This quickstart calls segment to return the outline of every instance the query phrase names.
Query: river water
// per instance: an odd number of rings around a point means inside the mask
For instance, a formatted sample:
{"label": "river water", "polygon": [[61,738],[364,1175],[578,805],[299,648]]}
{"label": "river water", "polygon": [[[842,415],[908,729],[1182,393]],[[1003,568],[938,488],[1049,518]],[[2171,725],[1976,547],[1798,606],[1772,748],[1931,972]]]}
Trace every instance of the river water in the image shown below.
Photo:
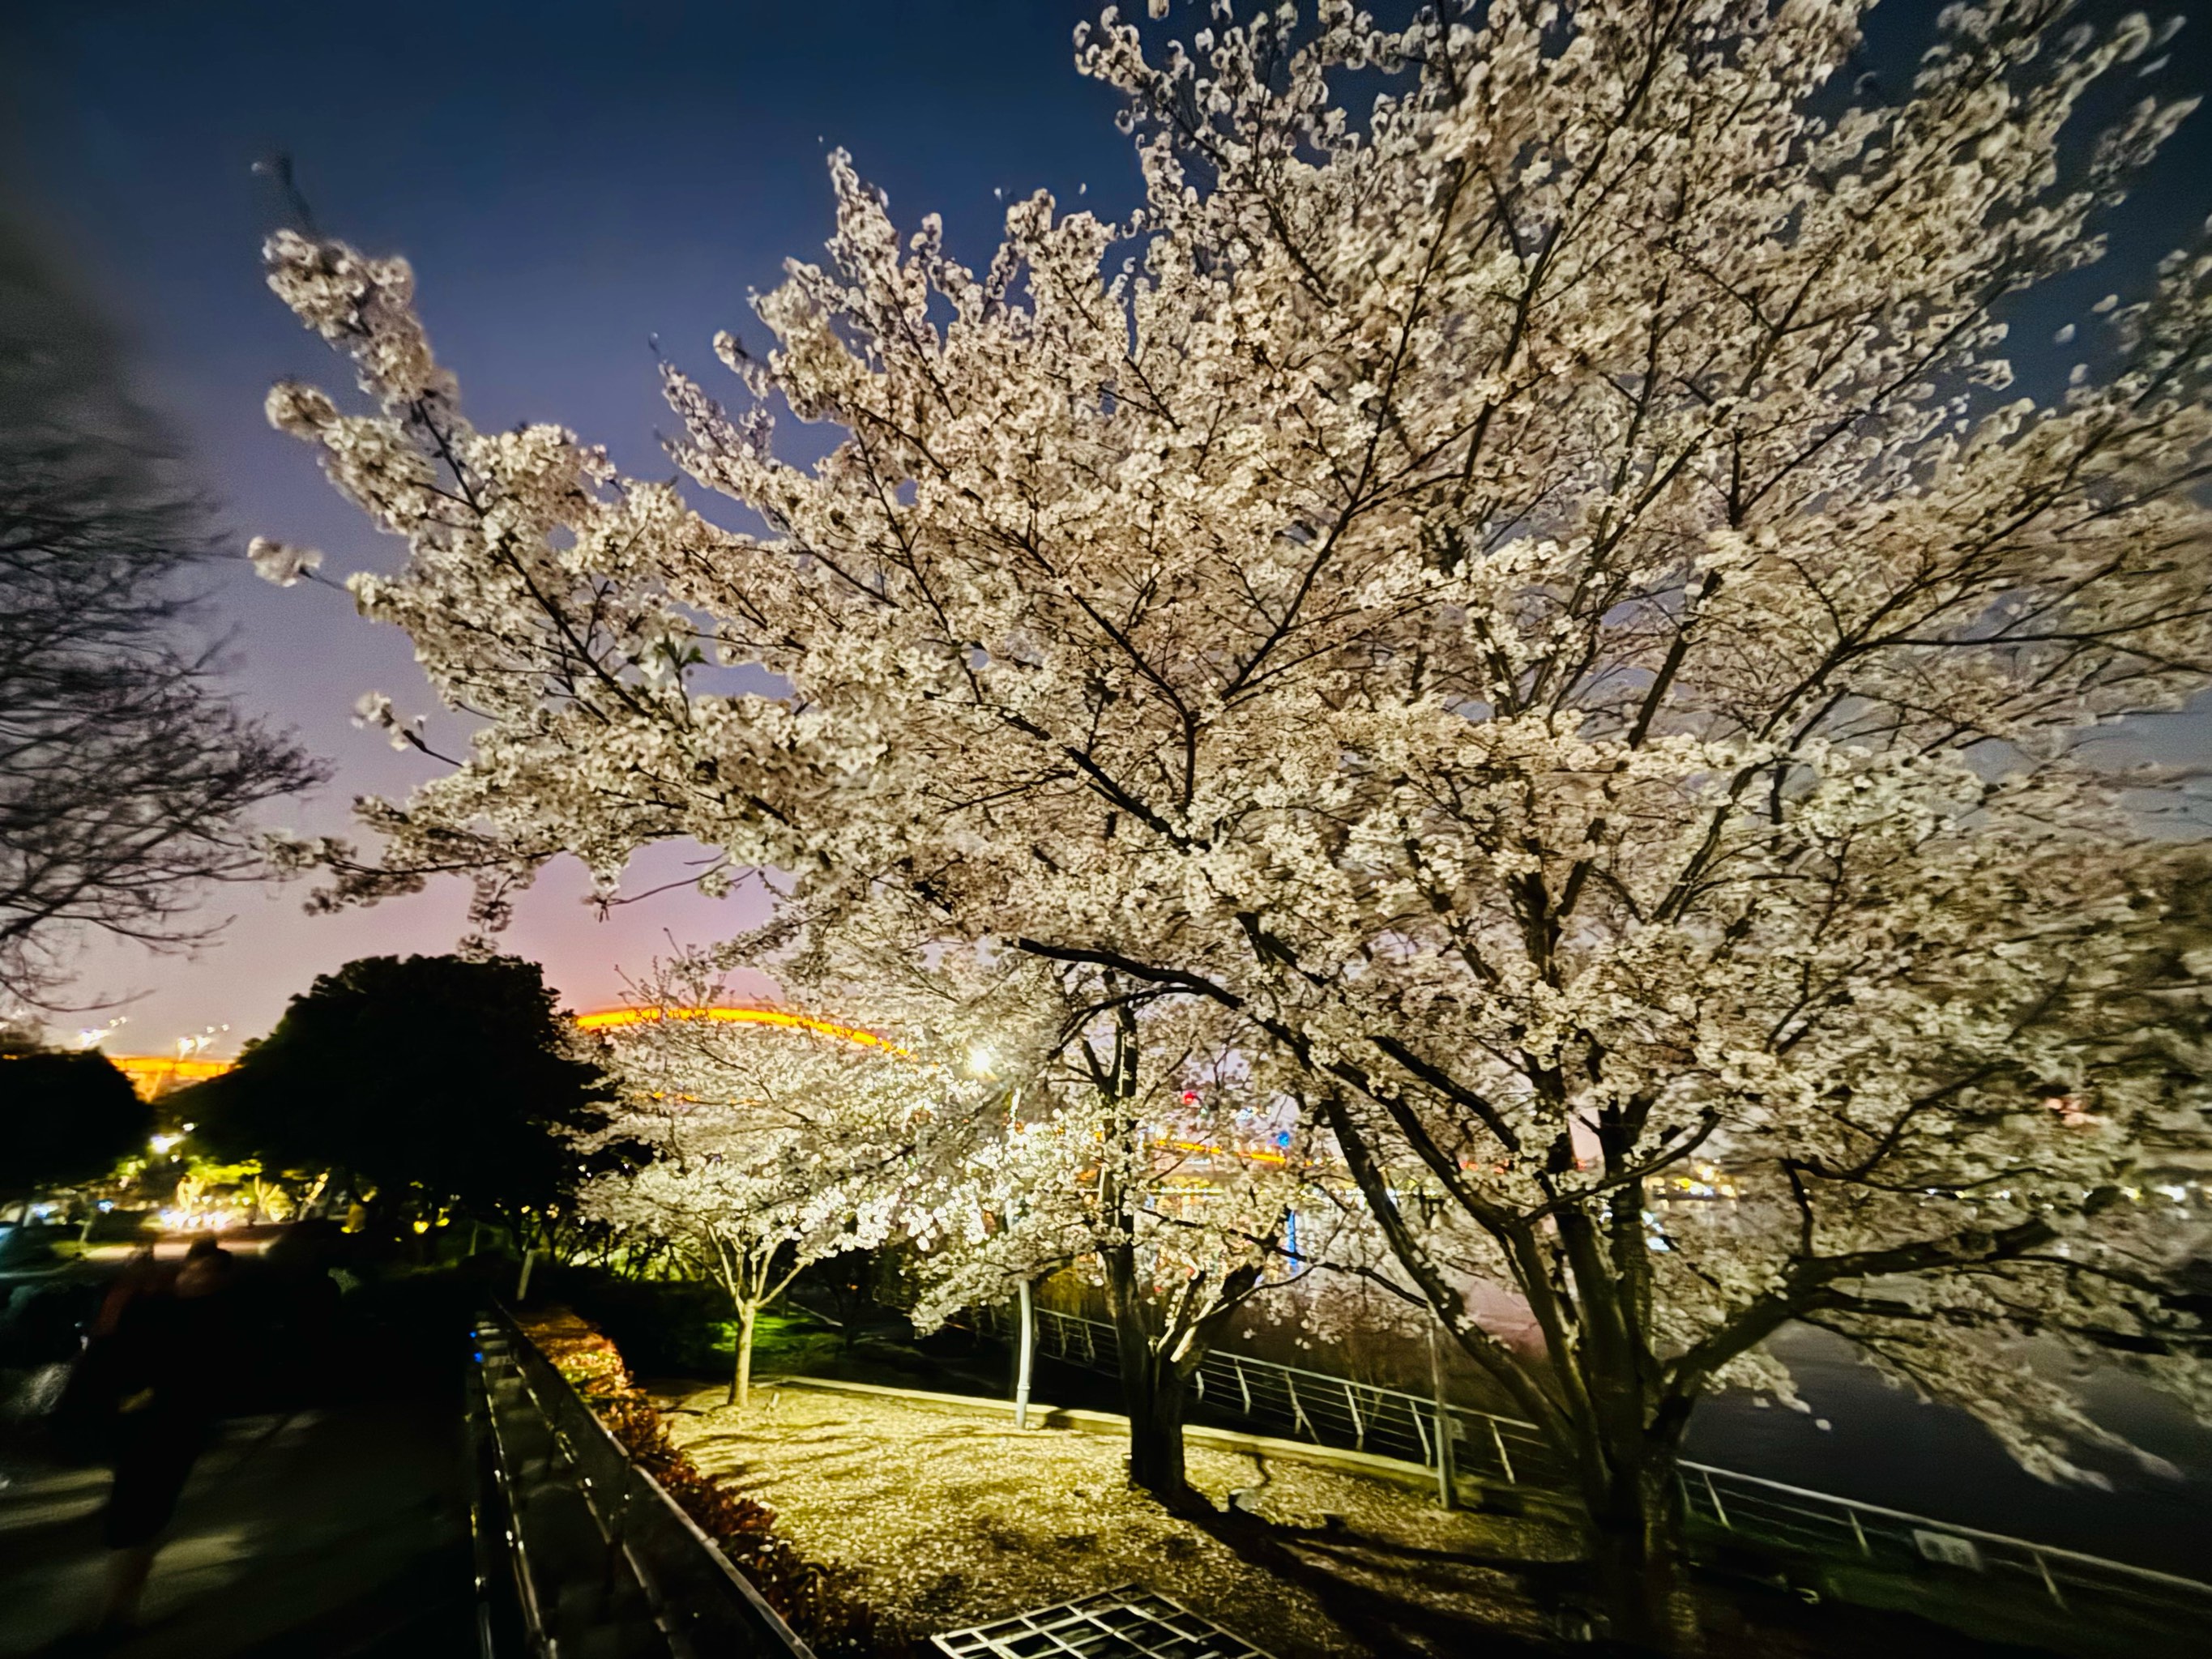
{"label": "river water", "polygon": [[[2153,1473],[2131,1458],[2093,1449],[2077,1450],[2075,1461],[2106,1477],[2111,1487],[2040,1482],[2016,1465],[1990,1431],[1960,1407],[1925,1402],[1884,1381],[1844,1340],[1810,1328],[1790,1327],[1773,1342],[1811,1409],[1804,1414],[1743,1393],[1717,1396],[1698,1406],[1685,1447],[1692,1460],[1896,1510],[2212,1582],[2212,1430],[2195,1424],[2177,1403],[2116,1370],[2100,1374],[2088,1391],[2091,1418],[2170,1463],[2172,1473]],[[1231,1341],[1245,1355],[1426,1393],[1426,1351],[1407,1339],[1364,1337],[1353,1343],[1306,1340],[1293,1325],[1250,1322]],[[1510,1413],[1512,1408],[1463,1360],[1454,1358],[1454,1394],[1464,1404]],[[1482,1316],[1500,1334],[1527,1338],[1527,1314],[1501,1297]]]}
{"label": "river water", "polygon": [[1695,1460],[1844,1497],[2212,1581],[2212,1431],[2194,1423],[2174,1401],[2116,1370],[2101,1373],[2088,1391],[2091,1418],[2173,1464],[2171,1475],[2147,1471],[2135,1460],[2085,1450],[2076,1459],[2107,1475],[2112,1489],[2045,1484],[2021,1470],[1987,1430],[1959,1407],[1923,1402],[1886,1382],[1842,1340],[1813,1329],[1791,1329],[1777,1344],[1811,1411],[1806,1414],[1737,1394],[1702,1404],[1692,1421],[1686,1451]]}

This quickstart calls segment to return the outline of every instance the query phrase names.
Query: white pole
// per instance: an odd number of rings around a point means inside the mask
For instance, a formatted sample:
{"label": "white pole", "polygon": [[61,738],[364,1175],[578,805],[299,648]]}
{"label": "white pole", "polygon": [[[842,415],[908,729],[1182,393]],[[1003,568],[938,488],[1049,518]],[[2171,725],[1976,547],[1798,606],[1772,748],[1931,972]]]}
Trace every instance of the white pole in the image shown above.
{"label": "white pole", "polygon": [[533,1267],[538,1252],[534,1248],[526,1249],[523,1260],[516,1297],[518,1307],[526,1299]]}
{"label": "white pole", "polygon": [[1437,1468],[1439,1505],[1448,1510],[1455,1508],[1455,1434],[1445,1389],[1443,1368],[1437,1325],[1431,1322],[1428,1334],[1437,1430]]}
{"label": "white pole", "polygon": [[1018,1373],[1015,1395],[1015,1427],[1024,1430],[1027,1426],[1033,1364],[1035,1323],[1030,1281],[1024,1277],[1018,1284],[1018,1292],[1020,1327]]}

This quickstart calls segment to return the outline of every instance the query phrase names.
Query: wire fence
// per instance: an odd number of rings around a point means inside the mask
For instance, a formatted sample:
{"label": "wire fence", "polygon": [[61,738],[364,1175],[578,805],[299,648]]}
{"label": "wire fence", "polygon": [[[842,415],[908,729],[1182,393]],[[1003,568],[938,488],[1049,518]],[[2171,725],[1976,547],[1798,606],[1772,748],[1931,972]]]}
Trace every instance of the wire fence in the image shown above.
{"label": "wire fence", "polygon": [[[1677,1472],[1693,1536],[1814,1556],[1839,1565],[1887,1574],[1906,1573],[1957,1589],[1974,1585],[1985,1601],[2030,1601],[2067,1614],[2100,1619],[2118,1609],[2133,1623],[2153,1630],[2200,1629],[2212,1618],[2212,1584],[1686,1461]],[[1195,1407],[1313,1444],[1362,1450],[1437,1468],[1438,1402],[1431,1397],[1224,1352],[1208,1354],[1195,1380]],[[1510,1487],[1555,1491],[1566,1484],[1558,1459],[1532,1423],[1448,1403],[1443,1408],[1456,1474]],[[1109,1373],[1117,1370],[1117,1337],[1110,1323],[1039,1308],[1034,1311],[1037,1350],[1065,1362]],[[978,1312],[978,1328],[1008,1340],[1018,1340],[1018,1315],[1003,1307]]]}

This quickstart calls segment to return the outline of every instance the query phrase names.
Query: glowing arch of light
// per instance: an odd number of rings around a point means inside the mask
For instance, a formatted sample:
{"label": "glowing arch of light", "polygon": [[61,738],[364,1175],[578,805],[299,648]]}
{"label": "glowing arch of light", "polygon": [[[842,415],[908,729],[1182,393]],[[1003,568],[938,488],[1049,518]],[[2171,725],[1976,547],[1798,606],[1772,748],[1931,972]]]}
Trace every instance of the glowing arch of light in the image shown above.
{"label": "glowing arch of light", "polygon": [[113,1054],[106,1057],[128,1079],[142,1099],[151,1101],[174,1089],[222,1075],[232,1067],[234,1061],[201,1057],[184,1058],[174,1055]]}
{"label": "glowing arch of light", "polygon": [[782,1010],[732,1006],[678,1007],[654,1006],[602,1011],[577,1016],[574,1021],[579,1030],[595,1031],[616,1030],[669,1019],[756,1024],[809,1030],[866,1047],[878,1048],[904,1056],[908,1052],[873,1032]]}
{"label": "glowing arch of light", "polygon": [[[690,1008],[650,1006],[603,1011],[574,1017],[574,1023],[580,1030],[605,1031],[670,1018],[750,1024],[804,1030],[909,1058],[908,1052],[872,1031],[779,1010],[723,1006]],[[175,1088],[214,1078],[233,1069],[235,1060],[199,1057],[118,1054],[108,1057],[128,1078],[143,1099],[153,1100]]]}

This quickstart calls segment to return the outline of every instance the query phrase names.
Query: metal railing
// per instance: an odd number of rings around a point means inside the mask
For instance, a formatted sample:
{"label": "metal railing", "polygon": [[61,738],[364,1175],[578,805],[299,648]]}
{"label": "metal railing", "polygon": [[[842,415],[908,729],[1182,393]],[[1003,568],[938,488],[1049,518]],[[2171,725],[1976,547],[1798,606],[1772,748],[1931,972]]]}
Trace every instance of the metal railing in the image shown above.
{"label": "metal railing", "polygon": [[[1291,1437],[1437,1467],[1438,1417],[1436,1400],[1401,1390],[1218,1350],[1207,1354],[1194,1380],[1194,1407],[1261,1425]],[[1453,1438],[1453,1467],[1459,1474],[1510,1486],[1556,1486],[1556,1462],[1534,1424],[1448,1404],[1444,1418]],[[1066,1362],[1109,1373],[1117,1370],[1118,1340],[1110,1323],[1039,1308],[1035,1312],[1038,1351]],[[1007,1339],[1016,1335],[1013,1314],[1002,1308],[980,1311],[978,1328]]]}
{"label": "metal railing", "polygon": [[2212,1615],[2211,1583],[1686,1461],[1678,1474],[1691,1522],[1705,1532],[1756,1541],[1881,1571],[1978,1576],[1990,1591],[2016,1601],[2020,1591],[2062,1612],[2104,1613],[2117,1603],[2160,1626],[2185,1622],[2199,1629]]}
{"label": "metal railing", "polygon": [[[2211,1583],[1686,1461],[1678,1464],[1678,1478],[1693,1536],[1819,1557],[1837,1566],[1942,1578],[1954,1588],[1974,1583],[2016,1602],[2022,1589],[2061,1613],[2101,1618],[2117,1607],[2155,1629],[2201,1628],[2212,1616]],[[1194,1392],[1196,1404],[1316,1444],[1369,1451],[1436,1469],[1437,1405],[1433,1398],[1218,1351],[1203,1361]],[[1513,1487],[1554,1491],[1566,1484],[1556,1457],[1533,1423],[1446,1404],[1457,1473]],[[1039,1308],[1034,1312],[1039,1352],[1069,1363],[1110,1373],[1117,1368],[1115,1328],[1104,1322]],[[1000,1307],[978,1312],[978,1328],[1008,1339],[1018,1335],[1012,1311]]]}
{"label": "metal railing", "polygon": [[[491,1523],[479,1533],[504,1534],[524,1644],[540,1659],[558,1659],[580,1650],[691,1659],[814,1659],[811,1650],[657,1481],[636,1465],[568,1381],[503,1316],[486,1313],[477,1321],[478,1378],[473,1413],[494,1487],[480,1507]],[[498,1576],[479,1556],[479,1583]]]}

